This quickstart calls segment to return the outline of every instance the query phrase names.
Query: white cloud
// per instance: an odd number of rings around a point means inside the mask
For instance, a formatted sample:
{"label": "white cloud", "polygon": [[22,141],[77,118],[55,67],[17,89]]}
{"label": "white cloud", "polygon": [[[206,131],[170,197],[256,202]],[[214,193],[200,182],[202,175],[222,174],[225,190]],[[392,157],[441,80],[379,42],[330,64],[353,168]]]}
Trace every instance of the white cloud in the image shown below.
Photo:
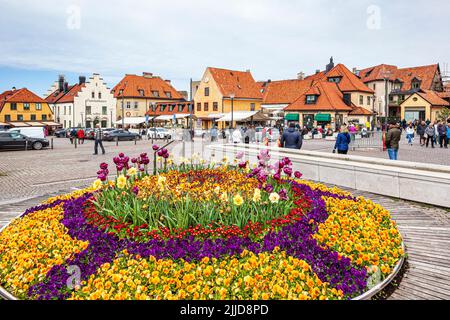
{"label": "white cloud", "polygon": [[[330,55],[334,55],[337,61],[348,65],[361,67],[377,63],[410,64],[420,64],[442,62],[436,59],[446,59],[444,53],[450,51],[450,46],[443,33],[450,29],[450,6],[446,3],[440,3],[439,9],[428,1],[418,0],[413,7],[409,1],[325,0],[315,1],[235,0],[221,1],[193,0],[189,1],[175,0],[129,1],[45,0],[38,1],[24,0],[0,0],[1,30],[5,30],[0,35],[0,65],[13,67],[85,73],[98,72],[104,75],[106,79],[118,79],[125,73],[137,73],[149,71],[171,79],[182,89],[187,89],[189,77],[200,77],[208,65],[245,69],[251,68],[256,79],[295,77],[300,70],[309,73],[324,67]],[[371,5],[378,5],[381,11],[381,27],[378,31],[367,28],[367,8]],[[81,15],[80,28],[67,29],[67,7],[79,6]]]}

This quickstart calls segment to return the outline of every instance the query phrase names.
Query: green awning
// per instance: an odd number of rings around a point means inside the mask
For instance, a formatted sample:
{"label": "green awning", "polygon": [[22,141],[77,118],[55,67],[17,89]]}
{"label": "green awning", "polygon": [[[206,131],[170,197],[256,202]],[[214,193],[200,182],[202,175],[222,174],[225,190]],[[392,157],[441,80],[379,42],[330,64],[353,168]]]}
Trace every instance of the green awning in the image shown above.
{"label": "green awning", "polygon": [[290,121],[299,121],[299,114],[286,114],[285,116],[285,120]]}
{"label": "green awning", "polygon": [[315,120],[319,122],[331,122],[331,114],[316,114],[315,116]]}

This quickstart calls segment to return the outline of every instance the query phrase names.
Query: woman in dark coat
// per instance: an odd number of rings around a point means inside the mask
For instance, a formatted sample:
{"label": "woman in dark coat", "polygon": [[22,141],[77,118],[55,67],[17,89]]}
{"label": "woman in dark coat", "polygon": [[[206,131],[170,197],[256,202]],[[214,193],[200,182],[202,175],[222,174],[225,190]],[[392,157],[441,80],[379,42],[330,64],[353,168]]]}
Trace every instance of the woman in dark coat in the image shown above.
{"label": "woman in dark coat", "polygon": [[334,153],[336,149],[338,152],[338,154],[347,154],[348,152],[349,146],[351,139],[350,135],[347,128],[342,128],[341,132],[338,134],[336,142],[334,149]]}

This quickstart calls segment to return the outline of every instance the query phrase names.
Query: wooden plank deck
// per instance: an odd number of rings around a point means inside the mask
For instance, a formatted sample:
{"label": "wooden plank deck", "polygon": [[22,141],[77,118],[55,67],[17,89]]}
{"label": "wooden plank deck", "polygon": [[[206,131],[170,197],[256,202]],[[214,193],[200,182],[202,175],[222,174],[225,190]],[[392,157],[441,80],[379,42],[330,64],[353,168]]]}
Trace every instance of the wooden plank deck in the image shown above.
{"label": "wooden plank deck", "polygon": [[403,300],[445,300],[450,299],[450,212],[443,209],[377,195],[365,192],[347,189],[356,196],[363,196],[381,205],[390,211],[393,218],[396,222],[404,240],[408,256],[407,260],[409,265],[398,286],[388,299]]}

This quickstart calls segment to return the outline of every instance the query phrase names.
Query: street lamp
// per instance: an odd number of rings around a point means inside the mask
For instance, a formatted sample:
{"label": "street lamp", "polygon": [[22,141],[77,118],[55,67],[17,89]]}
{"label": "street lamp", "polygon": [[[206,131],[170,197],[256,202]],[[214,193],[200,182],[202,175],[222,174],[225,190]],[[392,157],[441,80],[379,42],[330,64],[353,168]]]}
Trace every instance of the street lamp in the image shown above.
{"label": "street lamp", "polygon": [[233,92],[231,95],[230,93],[231,105],[231,115],[230,130],[230,132],[232,128],[233,129],[234,125],[233,127],[233,122],[234,118],[233,120],[234,108],[234,101],[235,95]]}
{"label": "street lamp", "polygon": [[385,70],[383,73],[383,77],[385,82],[385,127],[386,129],[388,124],[389,106],[389,100],[388,85],[388,81],[392,74],[389,70]]}
{"label": "street lamp", "polygon": [[83,112],[79,113],[81,114],[81,127],[84,127],[84,120],[83,122],[84,118],[83,115],[85,114]]}
{"label": "street lamp", "polygon": [[152,126],[154,130],[153,134],[151,135],[152,139],[152,143],[153,145],[154,134],[156,139],[156,130],[155,126],[156,110],[156,102],[152,102],[151,105],[152,103],[152,109],[153,113],[152,111],[153,116],[152,121]]}

